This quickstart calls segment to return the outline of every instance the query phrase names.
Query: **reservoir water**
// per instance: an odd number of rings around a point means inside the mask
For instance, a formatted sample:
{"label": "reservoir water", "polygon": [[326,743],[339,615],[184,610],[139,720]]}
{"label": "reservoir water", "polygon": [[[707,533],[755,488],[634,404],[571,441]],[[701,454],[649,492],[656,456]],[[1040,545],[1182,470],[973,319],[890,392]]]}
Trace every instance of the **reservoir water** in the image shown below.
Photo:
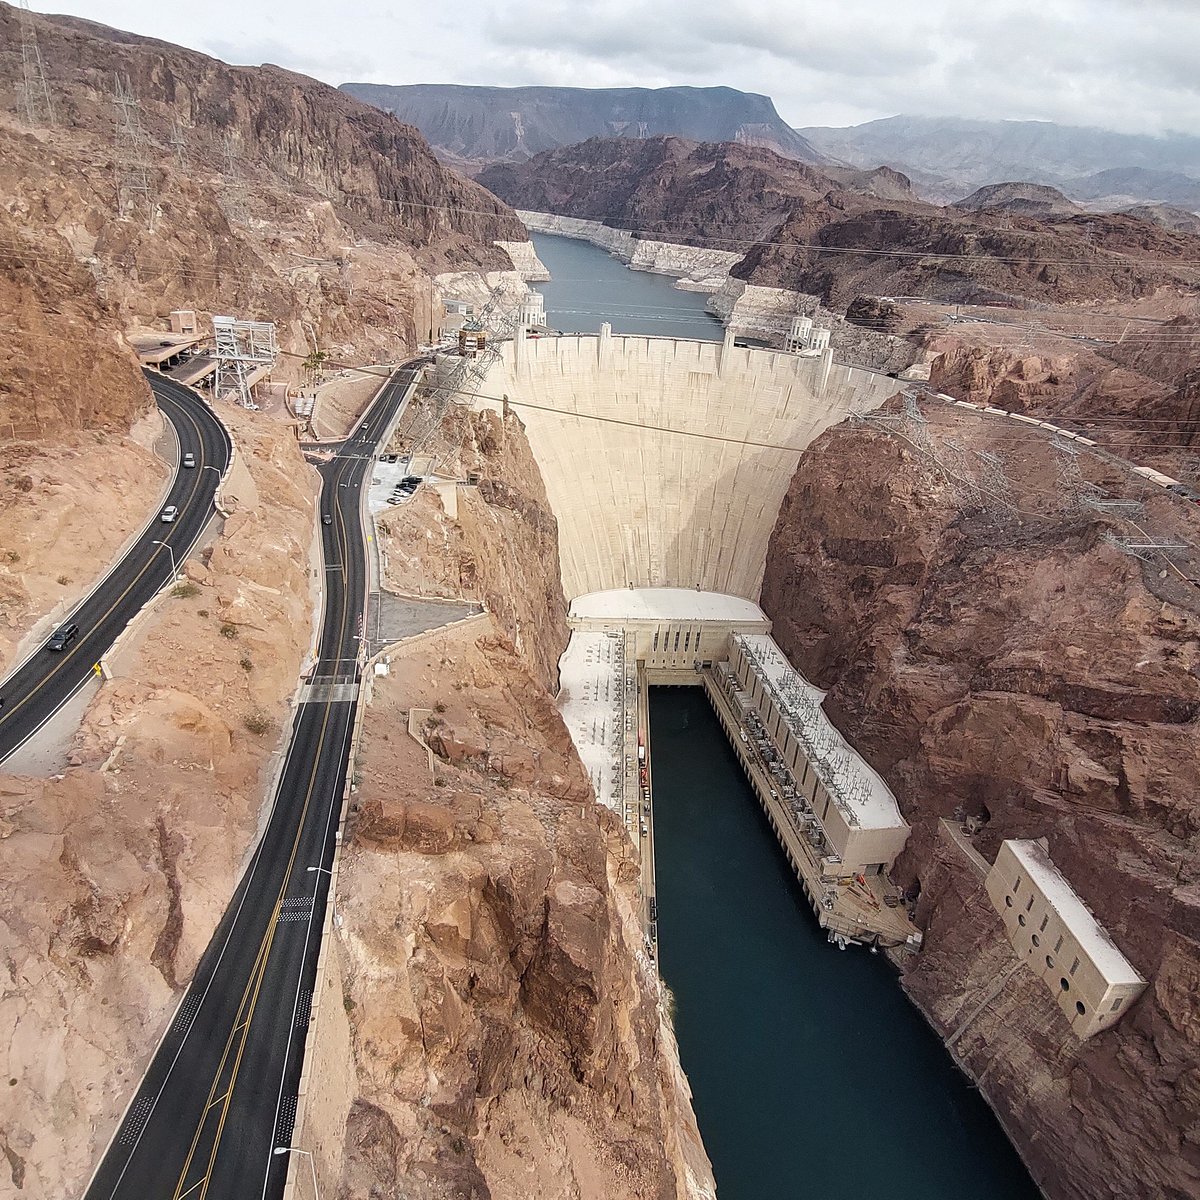
{"label": "reservoir water", "polygon": [[713,1164],[719,1200],[827,1200],[1036,1200],[1039,1194],[993,1115],[902,991],[890,963],[860,947],[840,951],[826,941],[701,688],[654,688],[650,696],[660,966],[676,1001],[675,1028],[702,1136]]}
{"label": "reservoir water", "polygon": [[614,332],[720,341],[724,334],[722,323],[705,311],[706,294],[676,290],[671,279],[647,272],[633,271],[598,247],[579,240],[535,233],[531,236],[539,256],[553,277],[550,282],[531,285],[544,296],[548,327],[569,333],[597,333],[603,321],[610,321]]}

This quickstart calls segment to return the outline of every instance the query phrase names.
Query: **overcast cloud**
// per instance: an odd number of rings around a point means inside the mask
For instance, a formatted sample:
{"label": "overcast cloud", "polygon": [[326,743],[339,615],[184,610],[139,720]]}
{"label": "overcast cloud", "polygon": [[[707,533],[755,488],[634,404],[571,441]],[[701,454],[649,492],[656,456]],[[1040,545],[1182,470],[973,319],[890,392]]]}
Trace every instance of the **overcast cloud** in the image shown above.
{"label": "overcast cloud", "polygon": [[37,9],[67,12],[188,46],[236,63],[272,62],[336,84],[347,81],[606,86],[724,85],[771,95],[784,119],[794,125],[844,125],[902,112],[988,118],[1041,119],[1141,133],[1200,132],[1200,0],[828,0],[822,4],[776,0],[539,0],[535,4],[513,0],[394,0],[390,3],[268,3],[263,0],[203,0],[198,4],[140,0],[32,0]]}

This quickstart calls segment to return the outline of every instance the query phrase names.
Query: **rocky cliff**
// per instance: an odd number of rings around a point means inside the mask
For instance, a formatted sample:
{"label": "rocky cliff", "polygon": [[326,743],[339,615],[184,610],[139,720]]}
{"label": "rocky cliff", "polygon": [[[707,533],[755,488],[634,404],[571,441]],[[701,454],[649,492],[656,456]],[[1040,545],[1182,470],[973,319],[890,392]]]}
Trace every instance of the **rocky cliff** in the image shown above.
{"label": "rocky cliff", "polygon": [[971,343],[958,335],[932,338],[931,347],[939,351],[931,364],[931,387],[965,400],[1048,417],[1068,417],[1088,429],[1090,435],[1123,457],[1160,467],[1173,475],[1195,475],[1187,460],[1200,435],[1200,328],[1195,320],[1179,316],[1168,321],[1142,324],[1114,344],[1097,349],[1081,348],[1077,342],[1048,340],[1040,353]]}
{"label": "rocky cliff", "polygon": [[496,161],[520,162],[541,152],[599,137],[628,140],[673,136],[709,142],[732,142],[767,147],[804,162],[824,161],[803,138],[782,121],[769,98],[724,87],[606,88],[533,87],[507,88],[428,84],[399,86],[347,82],[341,90],[410,122],[450,161],[469,170]]}
{"label": "rocky cliff", "polygon": [[637,912],[637,868],[626,832],[596,800],[551,697],[568,631],[557,565],[557,531],[523,428],[516,416],[452,411],[432,450],[446,472],[479,481],[458,487],[449,506],[429,488],[379,521],[391,587],[484,599],[491,613],[414,639],[387,654],[389,675],[374,679],[354,771],[358,780],[343,838],[336,897],[338,919],[314,1036],[313,1061],[331,1063],[310,1092],[302,1135],[316,1150],[322,1188],[350,1196],[399,1191],[408,1196],[510,1199],[621,1196],[658,1200],[712,1197],[713,1187],[652,965],[644,952]]}
{"label": "rocky cliff", "polygon": [[[962,1030],[953,1049],[997,1111],[1038,1180],[1053,1200],[1152,1195],[1182,1200],[1200,1188],[1200,1089],[1195,1064],[1200,1038],[1200,765],[1194,752],[1200,708],[1200,592],[1184,577],[1198,574],[1193,558],[1143,563],[1110,545],[1104,520],[1060,514],[1053,455],[1039,434],[998,445],[994,426],[941,409],[927,413],[931,440],[946,455],[952,438],[969,463],[976,449],[1004,452],[1018,513],[980,510],[905,440],[859,426],[828,431],[802,459],[774,531],[761,600],[782,647],[815,682],[830,689],[825,708],[891,784],[914,831],[897,871],[914,895],[927,944],[903,983],[942,1035]],[[967,1020],[1015,960],[965,858],[938,836],[938,819],[981,819],[977,848],[990,859],[1003,837],[1046,837],[1055,862],[1152,986],[1121,1024],[1083,1044],[1073,1039],[1048,990],[1021,968],[977,1018]],[[1152,496],[1144,521],[1197,545],[1200,529],[1187,505]],[[1083,469],[1095,482],[1116,489],[1121,479],[1090,460]]]}
{"label": "rocky cliff", "polygon": [[[632,848],[622,827],[595,801],[562,722],[546,694],[493,618],[451,632],[431,635],[392,659],[392,675],[375,690],[359,758],[360,781],[340,867],[337,903],[343,925],[334,944],[351,1031],[351,1091],[342,1161],[329,1172],[348,1196],[388,1193],[504,1199],[622,1196],[658,1200],[713,1194],[687,1097],[673,1067],[654,971],[640,944]],[[435,759],[403,731],[414,707],[425,711],[419,729]]]}
{"label": "rocky cliff", "polygon": [[[101,295],[126,323],[158,324],[173,307],[276,320],[283,348],[303,358],[316,345],[346,355],[412,346],[428,323],[429,274],[450,268],[510,266],[506,255],[492,244],[496,240],[522,241],[526,235],[513,214],[485,191],[444,169],[416,130],[321,83],[274,67],[235,68],[189,50],[71,18],[33,16],[57,119],[51,128],[24,128],[17,91],[10,83],[0,95],[0,198],[22,224],[59,235],[98,281]],[[20,37],[15,9],[0,4],[0,78],[20,79]],[[117,79],[132,99],[132,114],[117,137]],[[298,360],[285,360],[280,374],[298,374]],[[125,178],[124,205],[118,205],[117,177]]]}
{"label": "rocky cliff", "polygon": [[1030,216],[995,209],[965,214],[953,209],[873,209],[848,213],[820,212],[799,205],[767,244],[755,246],[731,273],[746,281],[818,294],[830,307],[842,308],[859,294],[919,296],[957,304],[993,304],[1023,308],[1030,304],[1072,304],[1134,300],[1164,293],[1191,292],[1196,285],[1200,239],[1124,215]]}
{"label": "rocky cliff", "polygon": [[595,220],[648,237],[720,249],[744,249],[758,239],[768,237],[799,200],[817,201],[831,191],[843,190],[830,177],[814,167],[785,158],[765,148],[727,143],[698,143],[675,137],[640,139],[603,138],[544,152],[522,164],[497,164],[479,173],[478,181],[517,208]]}

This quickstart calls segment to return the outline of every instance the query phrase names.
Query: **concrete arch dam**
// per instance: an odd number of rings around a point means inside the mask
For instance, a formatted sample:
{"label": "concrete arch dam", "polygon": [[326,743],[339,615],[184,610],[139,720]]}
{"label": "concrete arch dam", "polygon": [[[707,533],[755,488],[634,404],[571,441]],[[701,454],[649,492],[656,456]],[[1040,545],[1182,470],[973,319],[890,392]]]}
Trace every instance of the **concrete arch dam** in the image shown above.
{"label": "concrete arch dam", "polygon": [[821,432],[854,411],[875,409],[901,386],[887,376],[834,363],[829,352],[798,354],[734,346],[731,335],[722,343],[638,336],[613,336],[606,326],[598,336],[524,337],[505,345],[481,389],[487,395],[539,407],[518,407],[559,525],[560,565],[566,597],[621,588],[697,588],[758,601],[769,538],[801,453]]}

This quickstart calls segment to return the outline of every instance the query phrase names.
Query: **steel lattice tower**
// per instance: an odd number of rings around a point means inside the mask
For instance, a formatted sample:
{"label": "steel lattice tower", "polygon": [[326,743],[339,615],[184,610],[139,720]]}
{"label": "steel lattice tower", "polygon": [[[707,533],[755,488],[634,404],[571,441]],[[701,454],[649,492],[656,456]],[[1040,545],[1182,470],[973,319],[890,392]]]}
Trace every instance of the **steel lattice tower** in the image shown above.
{"label": "steel lattice tower", "polygon": [[27,122],[32,127],[53,125],[55,118],[50,91],[28,0],[20,0],[19,16],[21,33],[22,73],[22,88],[24,105]]}

